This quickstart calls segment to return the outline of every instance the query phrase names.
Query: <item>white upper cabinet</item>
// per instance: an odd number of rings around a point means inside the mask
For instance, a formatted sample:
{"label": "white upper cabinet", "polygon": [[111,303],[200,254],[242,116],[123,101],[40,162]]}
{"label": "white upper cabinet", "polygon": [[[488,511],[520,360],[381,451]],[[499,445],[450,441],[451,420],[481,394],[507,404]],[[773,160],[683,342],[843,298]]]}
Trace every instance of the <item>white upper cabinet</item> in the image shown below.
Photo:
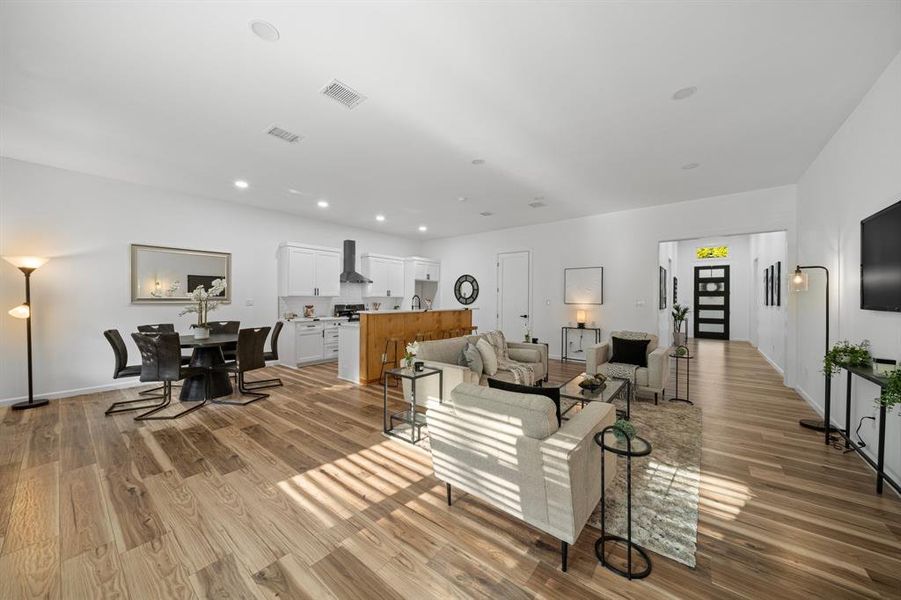
{"label": "white upper cabinet", "polygon": [[403,259],[396,257],[383,256],[371,254],[364,254],[361,258],[361,269],[363,274],[373,282],[367,285],[365,292],[365,297],[402,297],[404,293],[404,268]]}
{"label": "white upper cabinet", "polygon": [[440,263],[425,259],[416,258],[411,261],[414,280],[425,281],[439,281],[440,277]]}
{"label": "white upper cabinet", "polygon": [[340,296],[341,250],[288,243],[280,245],[278,254],[279,268],[278,296]]}

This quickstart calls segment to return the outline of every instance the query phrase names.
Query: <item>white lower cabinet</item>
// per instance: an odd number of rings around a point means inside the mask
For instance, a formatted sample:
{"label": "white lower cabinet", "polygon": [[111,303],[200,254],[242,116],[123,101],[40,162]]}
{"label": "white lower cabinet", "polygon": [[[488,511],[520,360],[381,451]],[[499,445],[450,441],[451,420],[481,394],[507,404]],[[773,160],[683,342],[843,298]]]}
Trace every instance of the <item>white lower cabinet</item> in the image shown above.
{"label": "white lower cabinet", "polygon": [[339,350],[339,333],[341,324],[336,322],[312,322],[306,323],[300,322],[295,325],[296,329],[293,356],[286,357],[286,363],[291,366],[301,364],[319,362],[338,359]]}

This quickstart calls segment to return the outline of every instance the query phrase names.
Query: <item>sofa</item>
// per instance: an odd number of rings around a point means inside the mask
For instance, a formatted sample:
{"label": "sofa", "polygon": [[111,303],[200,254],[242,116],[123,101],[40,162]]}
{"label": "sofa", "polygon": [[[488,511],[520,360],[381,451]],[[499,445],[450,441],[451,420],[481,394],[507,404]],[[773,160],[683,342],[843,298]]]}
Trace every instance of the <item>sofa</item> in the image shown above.
{"label": "sofa", "polygon": [[[562,570],[566,571],[568,545],[574,544],[602,496],[600,461],[602,452],[594,440],[594,435],[615,422],[615,408],[611,403],[591,402],[559,427],[553,403],[546,396],[511,392],[460,382],[441,403],[432,405],[426,413],[434,472],[437,478],[446,483],[448,505],[452,505],[453,488],[466,492],[550,535],[561,540]],[[605,489],[616,476],[616,456],[607,452]]]}
{"label": "sofa", "polygon": [[[466,366],[458,364],[463,350],[468,343],[475,345],[481,335],[469,335],[455,338],[418,342],[419,349],[415,360],[424,362],[425,366],[443,370],[443,394],[446,399],[452,390],[461,383],[470,383],[487,387],[488,377],[484,372],[480,377]],[[520,343],[507,341],[508,357],[514,361],[529,365],[532,369],[536,384],[547,380],[548,370],[548,357],[546,344]],[[438,403],[438,377],[427,377],[416,382],[417,403],[424,404]],[[513,382],[512,372],[499,370],[490,378]],[[404,379],[405,398],[410,396],[409,380]]]}
{"label": "sofa", "polygon": [[[636,396],[652,398],[657,404],[659,396],[663,396],[670,376],[670,348],[658,346],[658,336],[650,334],[646,334],[650,341],[647,347],[647,367],[639,367],[635,372]],[[591,374],[597,374],[610,359],[612,338],[610,342],[605,342],[589,347],[586,352],[586,373]],[[611,338],[628,336],[631,332],[615,331],[611,333]]]}

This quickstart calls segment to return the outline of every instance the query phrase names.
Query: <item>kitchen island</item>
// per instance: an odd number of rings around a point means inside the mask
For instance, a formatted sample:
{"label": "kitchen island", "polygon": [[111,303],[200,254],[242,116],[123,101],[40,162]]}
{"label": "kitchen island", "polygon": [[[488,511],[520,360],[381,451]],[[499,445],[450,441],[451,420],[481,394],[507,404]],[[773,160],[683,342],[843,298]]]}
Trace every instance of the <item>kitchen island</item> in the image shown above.
{"label": "kitchen island", "polygon": [[[421,336],[427,338],[443,338],[452,330],[469,330],[472,324],[472,311],[468,309],[456,309],[448,310],[436,309],[434,310],[411,310],[361,311],[359,326],[359,383],[373,383],[379,381],[382,367],[382,358],[388,339],[398,338],[403,340],[403,344],[399,349],[398,361],[402,358],[405,345]],[[344,365],[347,374],[356,372],[352,365]],[[393,343],[388,352],[389,358],[393,357]],[[345,355],[339,356],[339,372],[342,372],[341,360]],[[353,360],[352,353],[347,353],[347,360]],[[392,362],[386,369],[398,365]]]}

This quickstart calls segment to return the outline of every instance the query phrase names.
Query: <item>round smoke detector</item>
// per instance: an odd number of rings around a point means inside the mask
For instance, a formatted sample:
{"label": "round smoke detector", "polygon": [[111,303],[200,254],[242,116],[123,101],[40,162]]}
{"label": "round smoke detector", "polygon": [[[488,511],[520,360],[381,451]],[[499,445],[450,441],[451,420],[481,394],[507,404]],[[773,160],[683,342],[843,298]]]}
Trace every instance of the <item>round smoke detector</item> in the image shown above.
{"label": "round smoke detector", "polygon": [[277,29],[271,24],[265,21],[259,20],[255,20],[250,23],[250,27],[253,33],[262,40],[273,42],[279,39],[280,35]]}

